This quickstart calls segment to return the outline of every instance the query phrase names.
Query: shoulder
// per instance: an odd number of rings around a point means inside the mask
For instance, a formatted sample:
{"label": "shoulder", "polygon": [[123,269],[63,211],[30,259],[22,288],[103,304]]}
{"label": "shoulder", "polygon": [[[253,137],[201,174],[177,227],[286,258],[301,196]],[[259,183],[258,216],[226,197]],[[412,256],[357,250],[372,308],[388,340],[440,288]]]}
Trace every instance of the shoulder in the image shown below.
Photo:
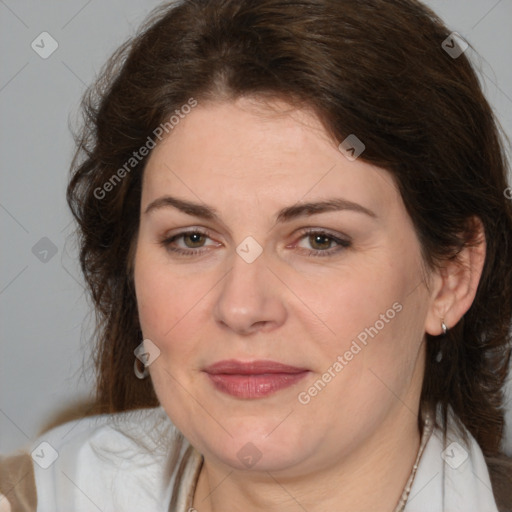
{"label": "shoulder", "polygon": [[[43,455],[36,452],[40,444],[49,445],[50,458],[56,457],[74,450],[80,450],[87,446],[93,446],[117,453],[121,450],[135,449],[137,453],[142,452],[153,451],[159,447],[163,440],[164,435],[166,441],[177,439],[180,435],[162,408],[137,409],[120,413],[96,415],[82,418],[62,424],[44,433],[31,444],[34,451],[34,461],[42,466],[50,462],[50,460],[36,460],[47,456],[46,451]],[[52,449],[58,453],[53,454]]]}
{"label": "shoulder", "polygon": [[87,417],[63,424],[46,432],[33,442],[23,460],[23,464],[31,468],[37,497],[37,511],[73,510],[77,512],[89,510],[92,502],[100,502],[102,510],[134,510],[143,508],[156,511],[167,498],[172,480],[172,471],[166,471],[171,457],[175,466],[187,444],[162,409],[163,408],[141,409],[120,413]]}
{"label": "shoulder", "polygon": [[[460,443],[464,444],[462,439],[467,439],[472,446],[476,464],[472,469],[474,474],[478,473],[478,466],[482,469],[478,480],[474,484],[479,485],[482,481],[486,481],[485,487],[490,491],[494,499],[496,509],[500,512],[512,512],[512,458],[508,455],[502,452],[497,453],[493,456],[489,456],[484,453],[475,438],[463,424],[459,420],[458,424],[452,423],[452,433],[457,431],[457,436]],[[465,431],[465,436],[460,437],[461,429]],[[485,467],[487,475],[483,475]]]}
{"label": "shoulder", "polygon": [[[484,453],[475,438],[463,424],[459,419],[459,422],[451,422],[452,433],[456,432],[459,442],[463,444],[461,439],[468,440],[473,447],[473,451],[480,461],[479,466],[486,469],[487,475],[484,475],[483,468],[479,480],[475,483],[478,485],[486,478],[486,488],[491,491],[498,512],[512,512],[512,458],[507,454],[503,452],[499,452],[491,456]],[[465,431],[465,435],[461,437],[461,430]],[[452,410],[451,417],[454,417]],[[472,469],[475,471],[476,466]]]}
{"label": "shoulder", "polygon": [[473,435],[455,415],[450,408],[446,417],[439,413],[436,421],[432,423],[432,433],[419,462],[416,475],[410,493],[412,504],[408,502],[405,509],[417,512],[431,510],[462,510],[474,512],[512,512],[510,496],[510,466],[507,457],[500,455],[493,458],[486,457]]}

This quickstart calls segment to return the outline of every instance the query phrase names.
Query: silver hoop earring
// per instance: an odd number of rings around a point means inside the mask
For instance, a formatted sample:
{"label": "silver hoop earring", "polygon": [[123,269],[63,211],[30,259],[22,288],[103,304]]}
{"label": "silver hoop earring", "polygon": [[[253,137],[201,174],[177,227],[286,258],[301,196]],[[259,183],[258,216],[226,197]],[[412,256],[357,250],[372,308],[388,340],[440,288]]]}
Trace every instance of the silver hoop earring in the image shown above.
{"label": "silver hoop earring", "polygon": [[443,336],[447,334],[448,330],[448,329],[445,323],[444,322],[443,320],[441,323],[441,325],[443,332]]}
{"label": "silver hoop earring", "polygon": [[142,372],[139,368],[137,363],[142,362],[136,357],[134,361],[134,371],[135,375],[138,379],[142,380],[148,377],[149,373],[150,372],[146,369],[148,368],[144,366],[144,370]]}

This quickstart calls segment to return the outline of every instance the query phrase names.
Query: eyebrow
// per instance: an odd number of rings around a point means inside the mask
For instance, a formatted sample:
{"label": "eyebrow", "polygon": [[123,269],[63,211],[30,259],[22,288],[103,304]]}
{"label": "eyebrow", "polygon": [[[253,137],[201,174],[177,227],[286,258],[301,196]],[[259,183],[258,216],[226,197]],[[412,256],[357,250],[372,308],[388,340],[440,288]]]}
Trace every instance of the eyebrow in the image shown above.
{"label": "eyebrow", "polygon": [[[276,216],[276,223],[283,223],[300,217],[334,211],[352,211],[366,215],[372,218],[377,218],[376,214],[367,208],[357,203],[341,198],[331,198],[321,201],[304,203],[300,203],[281,209]],[[153,211],[168,207],[172,207],[186,214],[200,218],[210,220],[221,222],[220,216],[217,210],[213,207],[166,195],[156,199],[147,206],[144,213],[147,214]]]}

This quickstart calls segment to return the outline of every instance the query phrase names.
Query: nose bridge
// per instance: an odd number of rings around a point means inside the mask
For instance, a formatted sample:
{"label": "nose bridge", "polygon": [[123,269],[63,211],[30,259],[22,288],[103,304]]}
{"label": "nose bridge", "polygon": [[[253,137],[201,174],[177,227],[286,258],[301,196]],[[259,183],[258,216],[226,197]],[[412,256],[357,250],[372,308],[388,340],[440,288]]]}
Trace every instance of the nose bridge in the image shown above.
{"label": "nose bridge", "polygon": [[214,313],[216,320],[239,332],[250,332],[258,327],[281,323],[284,319],[285,309],[280,296],[279,287],[274,276],[267,267],[267,256],[262,250],[258,251],[253,241],[245,239],[237,248],[232,258],[232,266],[222,283],[215,307]]}

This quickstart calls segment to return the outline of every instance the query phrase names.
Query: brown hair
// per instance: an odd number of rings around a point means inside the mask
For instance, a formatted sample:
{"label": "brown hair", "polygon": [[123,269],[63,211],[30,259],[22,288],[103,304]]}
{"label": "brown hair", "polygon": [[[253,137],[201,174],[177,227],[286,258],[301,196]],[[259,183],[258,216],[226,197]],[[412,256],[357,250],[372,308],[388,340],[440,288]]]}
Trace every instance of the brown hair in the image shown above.
{"label": "brown hair", "polygon": [[[186,0],[157,8],[136,37],[124,44],[107,63],[97,83],[84,98],[85,127],[77,139],[78,146],[66,199],[79,225],[81,265],[97,312],[97,410],[110,412],[159,405],[150,380],[140,381],[133,374],[134,348],[142,341],[133,284],[133,257],[138,227],[142,175],[147,155],[106,191],[105,185],[162,124],[193,96],[198,102],[249,96],[287,99],[292,105],[312,108],[337,143],[354,133],[367,146],[360,159],[387,169],[395,180],[420,242],[425,263],[430,270],[456,257],[461,248],[477,242],[472,218],[480,218],[486,231],[487,256],[474,303],[459,323],[449,329],[448,340],[427,334],[426,366],[421,398],[421,410],[450,406],[488,455],[498,454],[503,434],[503,388],[510,356],[510,328],[512,316],[512,207],[506,196],[506,161],[496,121],[480,87],[478,79],[465,54],[453,59],[441,46],[451,31],[427,8],[416,0]],[[440,364],[434,359],[442,346],[444,356]]]}

